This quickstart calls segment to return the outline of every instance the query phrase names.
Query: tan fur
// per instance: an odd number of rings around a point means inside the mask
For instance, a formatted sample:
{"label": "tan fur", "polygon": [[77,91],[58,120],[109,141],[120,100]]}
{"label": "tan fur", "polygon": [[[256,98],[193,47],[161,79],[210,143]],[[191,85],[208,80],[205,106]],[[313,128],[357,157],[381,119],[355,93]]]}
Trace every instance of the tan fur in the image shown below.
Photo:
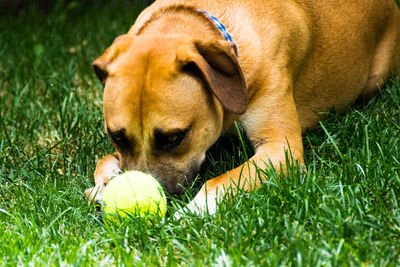
{"label": "tan fur", "polygon": [[[99,163],[95,175],[96,187],[101,192],[113,172],[111,168],[136,169],[152,173],[171,191],[180,191],[180,185],[186,186],[204,159],[206,150],[225,132],[234,129],[234,121],[240,121],[254,146],[256,153],[250,161],[264,169],[269,159],[275,167],[285,163],[285,152],[288,148],[296,159],[303,163],[303,148],[301,134],[318,123],[321,118],[320,113],[334,108],[340,111],[360,97],[375,93],[400,61],[400,12],[393,0],[286,0],[208,1],[204,0],[184,1],[159,0],[142,12],[128,33],[118,38],[94,64],[96,72],[105,85],[104,98],[104,111],[106,126],[113,130],[123,129],[132,146],[124,150],[117,147],[117,154],[105,158]],[[215,211],[216,203],[228,187],[240,181],[247,190],[255,181],[255,165],[246,163],[232,171],[207,181],[193,201],[187,207],[193,211]],[[190,130],[181,145],[175,150],[161,153],[154,150],[155,128],[168,132],[186,128],[190,126]],[[234,52],[230,43],[223,40],[220,32],[207,17],[196,9],[205,10],[218,18],[227,28],[238,48],[238,57]],[[189,61],[200,72],[197,76],[190,75],[183,70]],[[88,198],[94,199],[94,190],[87,190]],[[107,167],[111,160],[113,168]]]}

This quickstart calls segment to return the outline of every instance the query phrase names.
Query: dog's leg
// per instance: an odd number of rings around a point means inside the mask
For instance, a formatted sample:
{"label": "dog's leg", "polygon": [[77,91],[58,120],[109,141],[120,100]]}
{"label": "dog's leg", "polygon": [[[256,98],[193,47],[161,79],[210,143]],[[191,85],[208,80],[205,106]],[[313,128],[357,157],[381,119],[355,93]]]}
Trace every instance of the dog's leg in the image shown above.
{"label": "dog's leg", "polygon": [[[207,181],[192,201],[184,208],[176,213],[174,217],[180,217],[185,211],[189,210],[194,213],[203,214],[205,213],[212,214],[216,213],[217,203],[231,187],[232,193],[235,194],[235,187],[246,191],[250,191],[260,186],[261,182],[260,178],[265,179],[265,177],[257,177],[258,168],[266,170],[271,164],[278,170],[282,169],[285,173],[286,163],[288,154],[301,164],[303,163],[303,150],[301,134],[301,129],[294,102],[293,97],[289,96],[276,101],[276,106],[272,105],[265,109],[264,114],[260,114],[260,110],[257,109],[259,121],[253,117],[252,122],[257,122],[257,127],[250,129],[246,129],[250,139],[254,142],[256,153],[249,161],[238,167],[222,175]],[[252,112],[252,109],[247,112]]]}
{"label": "dog's leg", "polygon": [[376,46],[375,54],[371,63],[371,68],[367,83],[362,93],[362,98],[368,98],[372,95],[378,92],[389,77],[391,71],[395,75],[400,76],[400,37],[398,30],[400,26],[399,11],[393,2],[394,7],[386,28]]}
{"label": "dog's leg", "polygon": [[86,190],[85,191],[86,197],[92,202],[101,202],[102,194],[104,188],[112,177],[117,176],[121,171],[119,165],[119,161],[117,153],[113,153],[115,154],[110,154],[104,157],[97,165],[95,172],[94,171],[95,186]]}
{"label": "dog's leg", "polygon": [[[236,188],[246,191],[250,191],[255,189],[261,185],[261,180],[265,177],[258,177],[257,172],[258,168],[263,169],[270,168],[269,163],[271,163],[278,171],[281,166],[285,172],[286,164],[286,155],[290,155],[288,145],[283,143],[278,143],[270,144],[270,143],[260,147],[255,155],[246,163],[222,175],[207,181],[195,197],[183,210],[187,209],[194,213],[203,214],[206,212],[211,215],[216,212],[217,202],[221,200],[227,190],[232,189],[232,193],[235,194]],[[303,162],[300,156],[296,157],[292,152],[292,156],[296,158],[300,164]],[[177,218],[184,212],[182,210],[177,212]]]}

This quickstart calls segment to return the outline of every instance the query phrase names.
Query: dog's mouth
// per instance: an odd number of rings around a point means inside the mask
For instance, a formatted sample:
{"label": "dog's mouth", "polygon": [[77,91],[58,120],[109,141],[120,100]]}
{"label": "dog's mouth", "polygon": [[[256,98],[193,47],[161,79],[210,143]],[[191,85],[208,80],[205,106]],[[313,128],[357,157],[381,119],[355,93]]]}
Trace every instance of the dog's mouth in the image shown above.
{"label": "dog's mouth", "polygon": [[128,155],[121,155],[120,160],[120,167],[122,171],[134,170],[141,171],[149,174],[156,178],[168,193],[174,195],[179,195],[192,185],[196,177],[199,173],[203,162],[204,162],[205,157],[192,157],[184,162],[186,163],[175,161],[169,157],[162,159],[155,159],[145,163],[141,162],[140,164]]}
{"label": "dog's mouth", "polygon": [[[158,178],[158,179],[163,186],[167,192],[173,195],[179,195],[183,193],[187,188],[191,186],[192,182],[193,183],[198,172],[194,172],[194,173],[189,175],[185,175],[176,179],[175,178],[173,182],[169,179],[163,179]],[[157,177],[159,176],[154,176]]]}
{"label": "dog's mouth", "polygon": [[191,186],[200,170],[201,164],[191,163],[187,169],[183,171],[180,171],[170,167],[165,169],[161,170],[150,171],[150,174],[157,178],[157,179],[163,186],[165,190],[169,193],[173,195],[178,195],[184,192],[187,188]]}

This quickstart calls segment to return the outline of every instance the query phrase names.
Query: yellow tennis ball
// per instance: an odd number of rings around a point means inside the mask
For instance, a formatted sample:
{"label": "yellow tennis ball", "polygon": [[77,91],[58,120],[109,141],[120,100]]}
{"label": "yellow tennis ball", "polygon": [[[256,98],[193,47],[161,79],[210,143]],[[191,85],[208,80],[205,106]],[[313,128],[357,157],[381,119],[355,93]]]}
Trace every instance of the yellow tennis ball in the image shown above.
{"label": "yellow tennis ball", "polygon": [[166,197],[160,184],[153,176],[137,171],[128,171],[112,179],[104,189],[102,200],[103,210],[108,218],[113,221],[116,221],[118,216],[114,216],[117,214],[121,217],[125,217],[129,214],[134,216],[141,215],[146,215],[163,217],[165,215],[167,207]]}

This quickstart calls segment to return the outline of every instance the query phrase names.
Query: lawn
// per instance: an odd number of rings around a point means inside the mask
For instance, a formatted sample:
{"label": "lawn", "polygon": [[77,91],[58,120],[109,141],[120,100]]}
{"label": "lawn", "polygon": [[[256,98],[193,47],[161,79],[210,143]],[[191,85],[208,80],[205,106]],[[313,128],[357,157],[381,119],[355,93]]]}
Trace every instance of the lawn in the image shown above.
{"label": "lawn", "polygon": [[[379,95],[367,102],[350,107],[345,114],[332,113],[317,127],[304,137],[307,173],[299,173],[295,167],[288,178],[279,179],[272,171],[269,179],[256,193],[241,193],[235,201],[225,200],[216,216],[200,217],[189,215],[177,221],[171,215],[187,198],[171,200],[167,217],[160,222],[150,223],[137,219],[118,225],[105,225],[95,207],[88,205],[83,193],[85,189],[93,185],[93,174],[97,161],[113,150],[103,130],[102,105],[102,88],[91,68],[91,63],[112,41],[116,36],[127,31],[143,6],[120,0],[93,2],[89,5],[73,1],[65,8],[57,8],[45,16],[29,8],[21,16],[13,17],[3,14],[0,18],[0,266],[27,265],[208,265],[231,266],[246,265],[371,265],[394,266],[400,264],[400,79],[392,78]],[[240,164],[251,152],[246,141],[226,137],[212,148],[200,176],[203,181]],[[194,194],[199,187],[195,186],[188,192]]]}

